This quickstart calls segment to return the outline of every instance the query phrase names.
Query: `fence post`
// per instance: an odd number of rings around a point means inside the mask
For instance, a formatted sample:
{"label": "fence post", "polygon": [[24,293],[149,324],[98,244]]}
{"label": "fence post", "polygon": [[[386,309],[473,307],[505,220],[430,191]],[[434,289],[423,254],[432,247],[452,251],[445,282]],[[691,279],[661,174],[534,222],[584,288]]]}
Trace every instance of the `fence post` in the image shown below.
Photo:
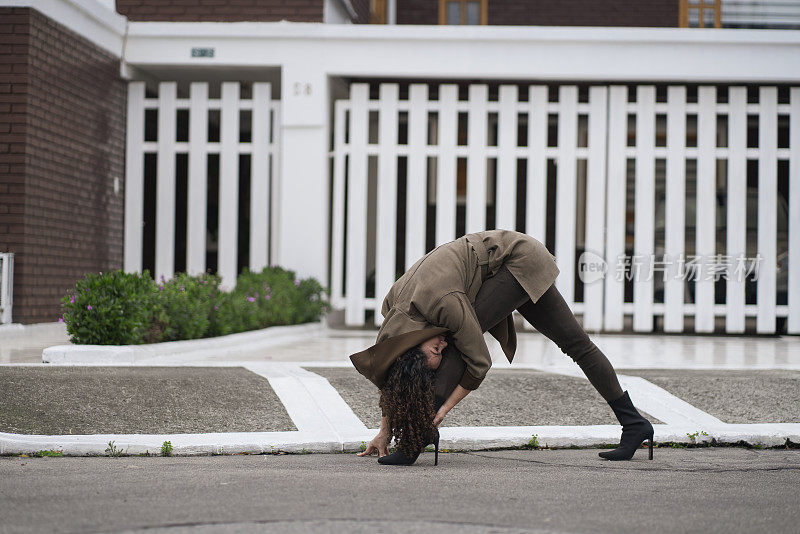
{"label": "fence post", "polygon": [[13,294],[13,267],[14,253],[2,253],[0,256],[0,324],[9,324],[12,320]]}
{"label": "fence post", "polygon": [[272,259],[273,264],[294,270],[302,277],[312,276],[318,279],[323,285],[327,284],[328,262],[329,193],[328,144],[328,82],[323,70],[313,58],[301,56],[297,61],[284,66],[282,73],[281,92],[281,123],[276,125],[276,134],[280,139],[280,184],[276,192],[279,206],[276,254]]}

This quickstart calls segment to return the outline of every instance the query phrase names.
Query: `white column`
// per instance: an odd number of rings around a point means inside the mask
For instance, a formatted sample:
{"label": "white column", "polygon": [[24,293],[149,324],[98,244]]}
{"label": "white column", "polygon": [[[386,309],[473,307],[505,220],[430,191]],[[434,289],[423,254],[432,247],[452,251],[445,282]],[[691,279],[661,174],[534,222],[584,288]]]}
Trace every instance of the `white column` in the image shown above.
{"label": "white column", "polygon": [[[726,254],[733,260],[735,267],[735,259],[746,256],[747,194],[747,161],[746,157],[747,147],[747,88],[743,86],[729,87],[728,138],[727,212],[726,228],[727,232]],[[745,333],[745,278],[734,273],[732,268],[726,283],[726,333]]]}
{"label": "white column", "polygon": [[471,84],[469,88],[467,140],[468,147],[467,170],[466,233],[481,232],[486,229],[486,217],[487,161],[486,155],[487,139],[487,113],[488,85]]}
{"label": "white column", "polygon": [[651,257],[654,251],[654,219],[655,159],[654,155],[655,133],[655,86],[637,86],[636,125],[635,195],[633,281],[634,298],[633,331],[651,331],[653,327],[653,286]]}
{"label": "white column", "polygon": [[664,308],[663,327],[665,332],[682,332],[684,328],[684,296],[685,276],[678,272],[678,259],[685,254],[685,172],[686,160],[685,156],[686,134],[686,86],[669,86],[667,92],[667,139],[665,209],[665,252],[669,268],[664,285]]}
{"label": "white column", "polygon": [[369,113],[367,108],[369,99],[369,85],[362,83],[355,83],[351,85],[350,95],[351,107],[350,114],[349,133],[350,155],[348,172],[347,203],[347,224],[345,229],[347,238],[347,253],[345,261],[347,267],[346,280],[346,306],[345,321],[348,326],[364,325],[367,237],[367,192],[368,184],[367,153]]}
{"label": "white column", "polygon": [[517,122],[518,88],[514,85],[504,85],[499,88],[498,144],[496,197],[495,201],[496,211],[496,229],[516,230],[516,211],[517,159],[515,154],[517,143]]}
{"label": "white column", "polygon": [[[605,243],[605,186],[608,91],[607,87],[598,86],[589,88],[589,119],[586,197],[585,250],[588,260],[603,256]],[[583,327],[588,331],[598,331],[602,329],[603,319],[603,279],[592,280],[588,275],[584,280],[584,302]]]}
{"label": "white column", "polygon": [[252,100],[253,104],[252,119],[252,155],[250,225],[250,251],[249,266],[251,271],[258,272],[268,265],[268,244],[270,193],[269,188],[269,150],[270,128],[269,111],[272,98],[270,83],[254,83]]}
{"label": "white column", "polygon": [[177,86],[176,82],[160,82],[159,87],[157,174],[156,195],[156,219],[155,268],[154,279],[159,280],[163,277],[169,280],[174,274],[175,212],[175,184],[176,100]]}
{"label": "white column", "polygon": [[777,224],[776,216],[777,206],[777,88],[762,86],[759,90],[759,130],[757,238],[757,250],[761,258],[757,266],[758,277],[757,284],[757,312],[756,329],[757,333],[774,333],[776,325],[776,258],[777,246],[776,242]]}
{"label": "white column", "polygon": [[380,91],[379,125],[380,125],[379,137],[377,201],[376,264],[375,291],[376,305],[375,324],[379,326],[383,319],[380,310],[382,300],[395,281],[396,245],[397,162],[398,118],[398,102],[399,88],[398,84],[381,84]]}
{"label": "white column", "polygon": [[302,277],[312,276],[327,286],[328,260],[328,139],[327,135],[328,95],[327,80],[321,68],[310,58],[300,57],[297,62],[284,66],[282,74],[281,109],[282,124],[276,124],[276,133],[280,138],[280,185],[277,192],[280,208],[279,215],[277,257],[272,259],[274,264],[294,270]]}
{"label": "white column", "polygon": [[605,258],[608,263],[609,270],[605,278],[604,307],[604,326],[606,331],[622,331],[624,323],[624,276],[617,272],[620,255],[626,254],[625,241],[626,236],[625,223],[627,120],[627,86],[615,85],[609,87],[609,107],[607,179],[606,212],[607,229],[606,236],[606,253]]}
{"label": "white column", "polygon": [[218,268],[222,288],[229,289],[235,286],[238,273],[237,265],[238,243],[239,157],[239,82],[223,82],[221,92],[220,161],[219,197]]}
{"label": "white column", "polygon": [[576,222],[575,206],[576,198],[576,159],[577,137],[577,109],[578,95],[577,86],[559,86],[558,144],[556,195],[556,215],[555,256],[560,272],[555,284],[565,300],[571,308],[574,301],[575,226]]}
{"label": "white column", "polygon": [[142,271],[142,229],[143,223],[144,153],[142,148],[144,140],[144,112],[145,82],[138,81],[129,83],[128,90],[126,153],[125,198],[124,270],[129,273]]}
{"label": "white column", "polygon": [[529,104],[528,124],[526,215],[526,233],[545,244],[546,238],[547,170],[547,162],[546,153],[547,149],[548,95],[548,87],[542,86],[529,86],[528,106]]}
{"label": "white column", "polygon": [[208,84],[204,82],[193,82],[190,87],[189,132],[188,190],[187,241],[187,272],[191,274],[198,274],[204,272],[206,268],[207,200],[207,171],[208,111]]}
{"label": "white column", "polygon": [[453,84],[442,84],[439,88],[439,136],[438,140],[439,148],[436,196],[437,200],[436,217],[436,246],[455,240],[456,228],[457,177],[456,172],[457,115],[456,105],[458,98],[458,86]]}
{"label": "white column", "polygon": [[696,242],[695,253],[700,263],[700,269],[696,275],[692,275],[695,279],[695,332],[714,332],[715,282],[708,272],[708,266],[716,251],[716,211],[717,207],[716,188],[716,88],[712,86],[703,86],[698,89],[698,114],[696,196]]}
{"label": "white column", "polygon": [[427,197],[427,158],[426,154],[428,123],[427,105],[428,99],[428,86],[424,84],[412,84],[409,89],[408,136],[408,151],[406,189],[406,237],[405,268],[409,268],[426,253]]}

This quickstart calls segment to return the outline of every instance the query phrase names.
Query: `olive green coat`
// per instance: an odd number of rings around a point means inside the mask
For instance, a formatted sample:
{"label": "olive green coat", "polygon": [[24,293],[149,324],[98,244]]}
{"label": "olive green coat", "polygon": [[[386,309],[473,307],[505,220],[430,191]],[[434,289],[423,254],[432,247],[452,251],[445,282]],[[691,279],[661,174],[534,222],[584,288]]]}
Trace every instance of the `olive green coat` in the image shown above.
{"label": "olive green coat", "polygon": [[[360,372],[380,387],[392,362],[409,347],[396,341],[409,338],[408,333],[430,329],[430,334],[422,332],[412,335],[418,343],[446,329],[451,333],[453,342],[462,355],[467,367],[459,384],[468,389],[477,389],[491,366],[491,357],[473,307],[474,301],[483,281],[505,264],[534,302],[551,286],[559,273],[555,259],[541,242],[525,234],[506,230],[491,230],[467,235],[438,247],[421,258],[402,276],[395,282],[383,301],[381,312],[384,318],[374,346],[351,356],[351,361]],[[511,314],[490,331],[500,344],[508,360],[512,361],[516,348],[516,334]]]}

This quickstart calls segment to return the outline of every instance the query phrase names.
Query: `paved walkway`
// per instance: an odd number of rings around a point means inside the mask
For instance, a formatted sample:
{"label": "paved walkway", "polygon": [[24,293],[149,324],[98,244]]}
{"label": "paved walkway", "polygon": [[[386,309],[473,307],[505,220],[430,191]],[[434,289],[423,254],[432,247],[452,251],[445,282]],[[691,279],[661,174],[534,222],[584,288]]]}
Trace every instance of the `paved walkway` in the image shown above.
{"label": "paved walkway", "polygon": [[[162,442],[170,440],[177,454],[289,451],[355,451],[372,438],[379,423],[376,389],[353,369],[347,356],[375,342],[373,332],[331,330],[321,336],[270,349],[256,356],[212,358],[192,362],[164,357],[145,366],[61,366],[37,363],[33,355],[44,341],[18,339],[7,363],[0,364],[0,382],[7,385],[0,394],[6,415],[0,416],[0,454],[56,448],[67,454],[103,454],[110,440],[130,454],[158,451]],[[685,336],[593,335],[593,339],[609,357],[635,404],[654,422],[656,442],[742,441],[770,447],[800,440],[800,340],[793,337],[766,338]],[[520,446],[535,438],[541,446],[596,446],[618,442],[620,429],[611,412],[575,366],[551,341],[537,333],[522,333],[515,362],[510,367],[495,341],[489,340],[495,363],[484,384],[450,413],[442,426],[442,447],[460,450]]]}
{"label": "paved walkway", "polygon": [[322,455],[89,458],[0,458],[0,532],[133,532],[145,534],[208,533],[395,533],[424,532],[441,534],[514,533],[715,533],[726,534],[744,532],[795,533],[800,517],[796,491],[800,480],[800,450],[749,450],[741,448],[656,449],[654,462],[639,453],[631,462],[602,462],[594,450],[512,450],[441,454],[435,468],[432,453],[424,453],[412,468],[379,465],[375,459],[347,454]]}

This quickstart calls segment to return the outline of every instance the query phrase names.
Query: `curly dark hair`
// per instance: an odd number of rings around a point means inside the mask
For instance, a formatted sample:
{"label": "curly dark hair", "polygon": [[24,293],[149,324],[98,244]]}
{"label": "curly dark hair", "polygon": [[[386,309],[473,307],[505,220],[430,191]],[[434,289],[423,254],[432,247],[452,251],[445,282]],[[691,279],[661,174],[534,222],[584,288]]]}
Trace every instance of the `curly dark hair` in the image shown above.
{"label": "curly dark hair", "polygon": [[408,457],[414,456],[427,445],[434,427],[433,422],[435,414],[434,404],[435,382],[435,371],[426,365],[426,357],[417,345],[404,353],[389,368],[388,377],[381,391],[379,404],[383,414],[387,416],[389,428],[399,450]]}

